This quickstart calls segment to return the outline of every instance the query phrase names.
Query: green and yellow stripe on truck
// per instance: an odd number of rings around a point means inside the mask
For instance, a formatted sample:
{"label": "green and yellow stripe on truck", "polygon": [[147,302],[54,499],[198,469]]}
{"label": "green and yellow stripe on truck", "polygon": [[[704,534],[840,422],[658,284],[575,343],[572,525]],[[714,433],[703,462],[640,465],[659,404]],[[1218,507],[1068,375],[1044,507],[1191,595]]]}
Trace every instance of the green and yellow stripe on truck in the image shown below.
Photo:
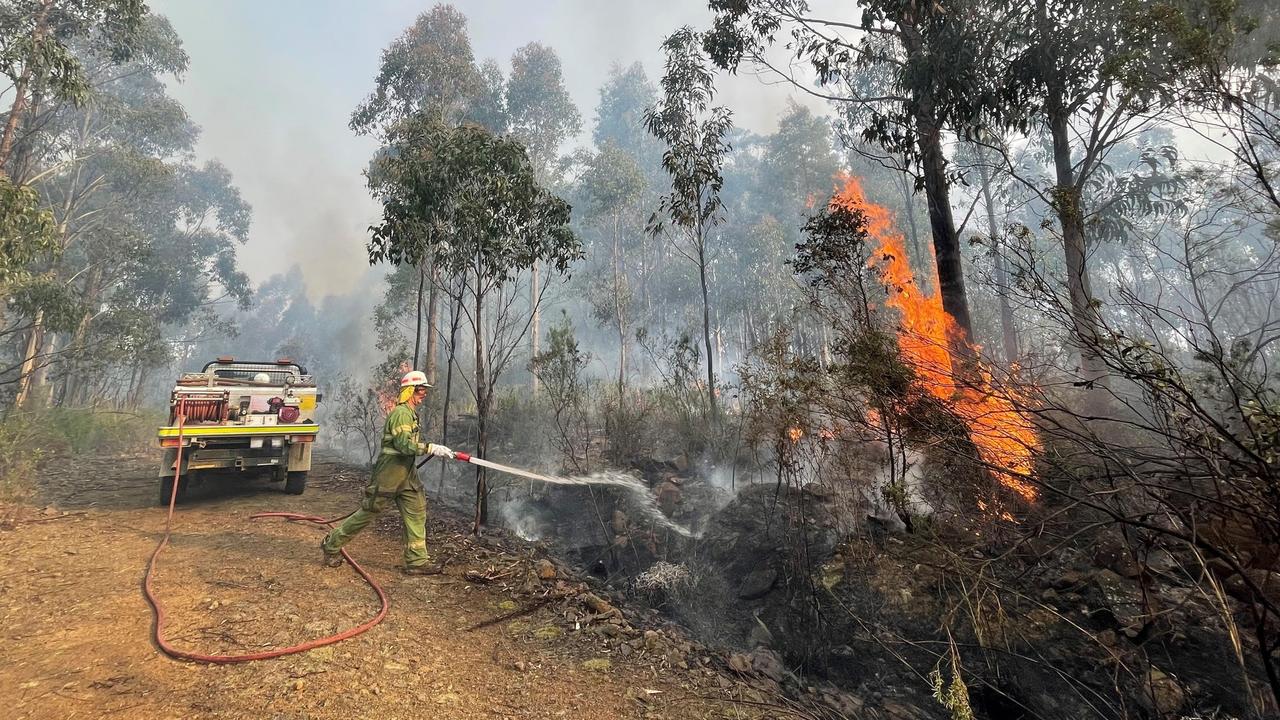
{"label": "green and yellow stripe on truck", "polygon": [[[183,438],[255,436],[269,436],[316,435],[319,430],[319,424],[300,424],[294,425],[232,426],[184,426],[181,431]],[[157,436],[159,440],[176,439],[179,435],[179,428],[175,426],[160,427]]]}

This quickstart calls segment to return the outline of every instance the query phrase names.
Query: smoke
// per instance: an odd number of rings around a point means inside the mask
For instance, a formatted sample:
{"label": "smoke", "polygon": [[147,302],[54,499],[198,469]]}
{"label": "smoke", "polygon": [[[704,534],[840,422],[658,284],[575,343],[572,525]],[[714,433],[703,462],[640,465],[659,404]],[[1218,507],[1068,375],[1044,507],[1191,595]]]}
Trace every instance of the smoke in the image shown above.
{"label": "smoke", "polygon": [[499,504],[499,515],[503,526],[527,542],[535,542],[544,539],[544,529],[541,522],[529,504],[517,499],[510,499]]}
{"label": "smoke", "polygon": [[868,515],[877,519],[901,532],[907,530],[889,497],[893,495],[900,495],[904,509],[913,516],[926,517],[933,514],[934,509],[923,496],[925,478],[923,470],[924,456],[916,450],[909,450],[904,454],[905,468],[894,468],[887,462],[880,466],[872,478],[871,485],[861,491],[869,508]]}

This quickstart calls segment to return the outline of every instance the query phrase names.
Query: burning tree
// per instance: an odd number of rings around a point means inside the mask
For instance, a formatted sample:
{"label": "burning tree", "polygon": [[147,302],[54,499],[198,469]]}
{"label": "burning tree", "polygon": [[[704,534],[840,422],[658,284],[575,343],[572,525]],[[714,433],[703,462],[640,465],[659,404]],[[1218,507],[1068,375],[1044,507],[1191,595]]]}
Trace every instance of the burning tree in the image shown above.
{"label": "burning tree", "polygon": [[[473,125],[448,127],[424,115],[414,115],[397,125],[389,135],[389,148],[375,165],[380,181],[374,189],[383,206],[383,222],[373,227],[368,249],[371,261],[418,262],[424,253],[434,253],[438,263],[450,273],[471,278],[463,290],[465,302],[459,303],[474,336],[474,392],[479,420],[476,453],[483,458],[488,448],[488,424],[495,380],[510,364],[515,351],[529,330],[530,317],[516,315],[514,286],[520,273],[539,261],[562,275],[581,253],[579,240],[569,228],[570,206],[538,184],[526,151],[518,142]],[[476,528],[487,522],[487,493],[484,470],[477,468]],[[486,315],[486,301],[496,302],[497,311]]]}

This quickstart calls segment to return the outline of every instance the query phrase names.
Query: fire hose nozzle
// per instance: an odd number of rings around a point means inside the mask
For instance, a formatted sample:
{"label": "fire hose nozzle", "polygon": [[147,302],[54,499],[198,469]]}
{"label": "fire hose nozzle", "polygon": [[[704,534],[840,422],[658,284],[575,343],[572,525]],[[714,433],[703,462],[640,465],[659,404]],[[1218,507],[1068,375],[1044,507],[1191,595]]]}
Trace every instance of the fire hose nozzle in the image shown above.
{"label": "fire hose nozzle", "polygon": [[460,462],[470,462],[471,457],[468,453],[455,451],[454,454],[454,459]]}

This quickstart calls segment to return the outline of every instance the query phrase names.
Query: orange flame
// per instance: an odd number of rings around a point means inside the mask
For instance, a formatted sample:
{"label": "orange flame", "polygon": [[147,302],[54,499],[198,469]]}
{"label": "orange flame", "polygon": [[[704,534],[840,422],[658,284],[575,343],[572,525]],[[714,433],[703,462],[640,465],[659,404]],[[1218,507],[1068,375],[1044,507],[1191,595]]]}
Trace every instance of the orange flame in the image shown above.
{"label": "orange flame", "polygon": [[1011,397],[996,392],[989,371],[979,366],[975,383],[961,385],[954,376],[950,349],[954,344],[964,342],[953,319],[943,308],[940,295],[926,295],[919,286],[908,262],[904,235],[896,229],[890,210],[869,201],[858,178],[842,174],[843,188],[831,199],[831,205],[861,212],[866,219],[866,231],[878,244],[868,264],[878,270],[889,289],[886,305],[899,311],[898,341],[903,358],[915,371],[928,392],[951,408],[964,422],[983,462],[995,470],[1000,482],[1028,501],[1036,500],[1036,488],[1026,480],[1034,473],[1033,454],[1039,447],[1038,435],[1029,417],[1018,410]]}
{"label": "orange flame", "polygon": [[[399,385],[399,377],[396,377],[379,386],[376,391],[379,405],[380,405],[384,415],[389,414],[392,409],[397,405],[400,388]],[[412,370],[411,365],[406,361],[402,361],[398,369],[399,376],[401,377]]]}

